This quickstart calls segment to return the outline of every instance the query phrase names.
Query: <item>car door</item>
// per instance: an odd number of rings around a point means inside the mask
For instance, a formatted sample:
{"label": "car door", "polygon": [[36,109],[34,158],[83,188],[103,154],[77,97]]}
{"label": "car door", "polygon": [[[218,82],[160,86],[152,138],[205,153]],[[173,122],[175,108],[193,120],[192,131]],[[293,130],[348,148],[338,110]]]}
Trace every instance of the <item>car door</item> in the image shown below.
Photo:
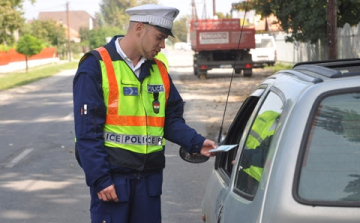
{"label": "car door", "polygon": [[[206,192],[203,201],[202,205],[203,215],[206,219],[206,222],[217,222],[221,217],[223,202],[229,190],[231,181],[231,176],[233,169],[233,162],[235,158],[238,151],[238,147],[236,147],[229,152],[219,153],[216,158],[214,170],[210,177],[208,182]],[[266,89],[266,85],[260,85],[258,89],[253,92],[243,103],[229,129],[229,132],[226,137],[222,144],[229,144],[234,142],[238,143],[241,137],[242,133],[247,125],[251,115],[259,102],[263,94]]]}
{"label": "car door", "polygon": [[[233,144],[237,142],[239,145],[237,152],[236,158],[232,160],[233,166],[231,177],[229,184],[228,190],[222,199],[220,209],[218,216],[218,222],[228,223],[233,222],[255,223],[258,219],[262,208],[264,191],[275,148],[277,135],[276,134],[279,130],[281,117],[284,105],[284,98],[281,92],[272,89],[268,92],[263,92],[264,101],[260,100],[256,107],[255,107],[243,132],[239,132],[236,128],[240,123],[233,123],[234,128],[229,131],[230,141],[226,142],[228,144]],[[239,134],[238,138],[234,137]]]}

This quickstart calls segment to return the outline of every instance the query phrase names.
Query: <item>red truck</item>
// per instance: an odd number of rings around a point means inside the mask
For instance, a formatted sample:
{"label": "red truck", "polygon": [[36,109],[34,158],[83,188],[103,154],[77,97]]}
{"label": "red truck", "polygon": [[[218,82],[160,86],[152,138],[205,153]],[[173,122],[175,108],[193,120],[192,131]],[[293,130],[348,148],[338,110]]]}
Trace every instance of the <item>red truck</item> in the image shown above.
{"label": "red truck", "polygon": [[190,21],[190,35],[191,47],[194,52],[194,74],[199,76],[201,78],[206,78],[207,74],[207,71],[216,68],[231,68],[235,69],[235,73],[240,75],[243,70],[243,75],[248,77],[252,76],[252,68],[257,67],[262,67],[262,64],[257,64],[252,61],[252,56],[250,53],[250,49],[255,49],[255,28],[245,27],[241,28],[240,19],[205,19],[203,20],[194,20]]}

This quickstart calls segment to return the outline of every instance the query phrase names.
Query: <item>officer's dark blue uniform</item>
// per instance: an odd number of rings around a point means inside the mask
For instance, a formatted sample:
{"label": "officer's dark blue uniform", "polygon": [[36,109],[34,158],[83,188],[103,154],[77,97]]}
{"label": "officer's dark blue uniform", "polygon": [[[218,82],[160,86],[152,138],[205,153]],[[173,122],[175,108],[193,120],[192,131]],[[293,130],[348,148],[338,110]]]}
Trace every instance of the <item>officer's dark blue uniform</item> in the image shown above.
{"label": "officer's dark blue uniform", "polygon": [[[161,222],[161,215],[160,196],[162,192],[162,172],[165,165],[165,160],[161,161],[162,165],[155,169],[136,170],[129,168],[110,164],[108,160],[108,154],[104,145],[104,139],[103,128],[105,121],[105,113],[106,109],[103,96],[101,71],[98,59],[90,53],[79,65],[73,84],[75,129],[77,144],[78,160],[85,173],[87,185],[90,187],[91,197],[91,214],[92,222],[127,222],[140,223]],[[167,103],[165,118],[164,135],[165,139],[186,147],[190,153],[195,152],[199,153],[205,139],[193,129],[186,125],[183,116],[183,103],[182,99],[170,78],[170,94]],[[114,183],[119,202],[104,202],[98,198],[97,193],[113,184]],[[151,64],[155,62],[150,60],[143,63],[139,77],[139,82],[150,75],[149,69]],[[109,43],[111,47],[115,48],[115,42],[118,36],[115,36]],[[86,110],[83,109],[86,104]]]}

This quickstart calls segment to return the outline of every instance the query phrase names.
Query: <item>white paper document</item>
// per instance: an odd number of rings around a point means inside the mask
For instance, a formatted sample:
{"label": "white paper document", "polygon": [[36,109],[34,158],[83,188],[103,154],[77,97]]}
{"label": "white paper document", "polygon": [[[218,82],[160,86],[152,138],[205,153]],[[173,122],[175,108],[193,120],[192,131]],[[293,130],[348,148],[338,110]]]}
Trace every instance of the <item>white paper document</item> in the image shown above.
{"label": "white paper document", "polygon": [[236,147],[237,146],[239,145],[237,144],[233,144],[235,145],[222,145],[215,149],[210,150],[209,152],[227,152]]}

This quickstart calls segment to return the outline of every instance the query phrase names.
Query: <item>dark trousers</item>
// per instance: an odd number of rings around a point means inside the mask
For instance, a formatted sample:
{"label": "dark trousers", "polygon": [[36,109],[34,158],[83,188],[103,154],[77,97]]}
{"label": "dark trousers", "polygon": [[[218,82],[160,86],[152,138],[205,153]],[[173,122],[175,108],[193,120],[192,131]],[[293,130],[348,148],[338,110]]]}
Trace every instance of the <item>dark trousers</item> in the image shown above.
{"label": "dark trousers", "polygon": [[106,202],[99,200],[97,194],[92,187],[90,187],[91,199],[91,205],[90,209],[91,215],[91,222],[94,223],[161,223],[161,201],[160,196],[162,193],[162,172],[157,173],[152,173],[142,174],[138,173],[132,174],[113,174],[113,179],[119,202]]}

